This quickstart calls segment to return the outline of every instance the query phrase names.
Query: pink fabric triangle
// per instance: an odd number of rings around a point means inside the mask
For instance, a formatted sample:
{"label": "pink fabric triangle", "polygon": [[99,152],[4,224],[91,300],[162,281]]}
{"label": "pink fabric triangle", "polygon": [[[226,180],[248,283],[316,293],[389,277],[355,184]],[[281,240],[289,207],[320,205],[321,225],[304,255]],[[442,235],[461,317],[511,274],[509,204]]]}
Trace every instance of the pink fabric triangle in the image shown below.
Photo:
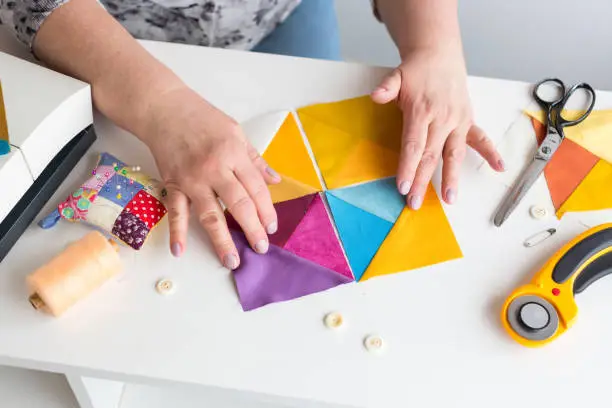
{"label": "pink fabric triangle", "polygon": [[[274,204],[277,215],[278,223],[278,229],[276,233],[268,236],[270,244],[276,245],[282,248],[289,239],[305,215],[316,194],[312,194],[305,196]],[[240,226],[230,213],[226,210],[225,214],[229,229],[240,232],[242,231]]]}
{"label": "pink fabric triangle", "polygon": [[312,202],[306,214],[289,239],[283,248],[303,258],[335,271],[347,277],[354,279],[345,257],[338,239],[336,235],[320,195],[317,195]]}

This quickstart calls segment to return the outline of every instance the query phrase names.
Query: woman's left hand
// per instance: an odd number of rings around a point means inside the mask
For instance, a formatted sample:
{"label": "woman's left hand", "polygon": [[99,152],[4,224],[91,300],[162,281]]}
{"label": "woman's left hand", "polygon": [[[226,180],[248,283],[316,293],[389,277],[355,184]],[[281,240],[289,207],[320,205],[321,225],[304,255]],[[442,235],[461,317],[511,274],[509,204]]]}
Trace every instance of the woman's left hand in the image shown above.
{"label": "woman's left hand", "polygon": [[482,130],[474,125],[471,106],[467,89],[467,76],[461,48],[454,46],[447,47],[419,49],[404,54],[402,64],[391,73],[372,94],[373,101],[384,104],[395,100],[403,112],[404,123],[399,166],[397,174],[397,187],[401,194],[407,196],[407,204],[414,209],[420,209],[429,183],[440,160],[443,160],[442,185],[443,199],[450,204],[457,198],[460,169],[468,145],[477,151],[495,171],[503,171],[504,167],[503,161],[490,140]]}

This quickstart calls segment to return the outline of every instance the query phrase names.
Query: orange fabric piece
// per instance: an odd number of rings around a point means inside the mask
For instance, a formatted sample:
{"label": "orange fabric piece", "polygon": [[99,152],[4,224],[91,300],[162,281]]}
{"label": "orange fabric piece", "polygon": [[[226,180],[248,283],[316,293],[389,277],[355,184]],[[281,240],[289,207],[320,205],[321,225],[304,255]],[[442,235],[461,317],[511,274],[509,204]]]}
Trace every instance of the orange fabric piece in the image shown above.
{"label": "orange fabric piece", "polygon": [[[544,173],[555,209],[559,210],[563,204],[580,184],[599,161],[598,157],[571,140],[566,138],[561,144],[557,151],[545,169]],[[545,125],[535,118],[531,118],[538,142],[541,143],[545,137],[546,131]]]}
{"label": "orange fabric piece", "polygon": [[319,191],[319,190],[286,176],[281,174],[282,181],[278,184],[270,185],[268,186],[271,196],[272,202],[277,203],[313,194]]}
{"label": "orange fabric piece", "polygon": [[434,188],[430,183],[421,208],[416,211],[405,207],[395,224],[379,249],[362,277],[362,281],[378,276],[387,275],[419,268],[459,258],[463,256],[459,245]]}
{"label": "orange fabric piece", "polygon": [[296,181],[311,187],[319,192],[322,188],[319,178],[315,170],[314,165],[305,144],[301,133],[293,114],[289,114],[268,147],[264,152],[263,157],[266,161],[275,171]]}
{"label": "orange fabric piece", "polygon": [[557,212],[557,216],[560,220],[566,212],[594,211],[612,209],[612,190],[610,187],[612,184],[612,164],[602,159],[593,168],[585,178]]}

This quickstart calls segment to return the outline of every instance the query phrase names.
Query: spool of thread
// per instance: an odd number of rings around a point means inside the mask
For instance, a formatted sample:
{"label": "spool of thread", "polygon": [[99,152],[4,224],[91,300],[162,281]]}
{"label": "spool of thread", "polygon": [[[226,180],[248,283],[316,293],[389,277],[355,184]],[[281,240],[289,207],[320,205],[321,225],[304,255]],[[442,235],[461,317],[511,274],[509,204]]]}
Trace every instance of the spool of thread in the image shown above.
{"label": "spool of thread", "polygon": [[72,243],[62,252],[49,262],[38,269],[26,278],[30,293],[29,301],[35,309],[54,315],[59,316],[79,301],[86,297],[103,284],[122,270],[122,265],[119,257],[117,244],[113,241],[106,239],[99,231],[92,231],[78,241]]}

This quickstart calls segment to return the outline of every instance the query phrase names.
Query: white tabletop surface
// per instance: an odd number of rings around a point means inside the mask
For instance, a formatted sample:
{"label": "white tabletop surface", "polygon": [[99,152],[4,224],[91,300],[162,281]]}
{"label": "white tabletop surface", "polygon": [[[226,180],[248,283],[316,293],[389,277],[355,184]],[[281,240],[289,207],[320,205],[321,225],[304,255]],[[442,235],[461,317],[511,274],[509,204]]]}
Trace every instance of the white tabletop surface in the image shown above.
{"label": "white tabletop surface", "polygon": [[[126,272],[57,320],[33,311],[28,302],[24,277],[90,229],[65,222],[46,232],[33,224],[0,266],[0,363],[28,365],[51,370],[81,368],[94,375],[141,380],[168,380],[360,407],[424,406],[577,406],[601,406],[608,397],[608,382],[612,358],[611,279],[600,280],[578,298],[580,311],[577,325],[548,347],[532,350],[513,343],[503,330],[499,319],[501,304],[513,288],[526,281],[560,245],[590,225],[612,220],[612,212],[567,215],[560,224],[556,220],[536,221],[529,217],[527,207],[548,196],[540,182],[501,229],[492,226],[491,217],[505,190],[486,173],[476,171],[482,160],[470,151],[464,167],[458,204],[444,207],[464,254],[462,259],[401,274],[379,278],[246,313],[241,310],[229,272],[218,264],[202,231],[193,222],[186,255],[176,260],[168,252],[165,222],[140,253],[121,250]],[[166,44],[145,43],[146,47],[204,96],[240,121],[266,112],[367,94],[388,69]],[[531,102],[528,84],[470,77],[469,86],[477,122],[497,141]],[[46,207],[47,211],[84,179],[95,162],[95,153],[107,149],[148,171],[156,172],[146,147],[99,116],[96,123],[99,140]],[[384,355],[369,355],[361,345],[365,335],[378,332],[389,345]],[[536,248],[526,249],[521,243],[529,234],[557,225],[559,233]],[[333,309],[343,313],[348,324],[341,333],[325,329],[321,317]],[[170,277],[178,287],[173,296],[161,296],[152,288],[159,277]],[[612,108],[612,94],[600,92],[597,108]],[[439,192],[439,174],[434,181]]]}

